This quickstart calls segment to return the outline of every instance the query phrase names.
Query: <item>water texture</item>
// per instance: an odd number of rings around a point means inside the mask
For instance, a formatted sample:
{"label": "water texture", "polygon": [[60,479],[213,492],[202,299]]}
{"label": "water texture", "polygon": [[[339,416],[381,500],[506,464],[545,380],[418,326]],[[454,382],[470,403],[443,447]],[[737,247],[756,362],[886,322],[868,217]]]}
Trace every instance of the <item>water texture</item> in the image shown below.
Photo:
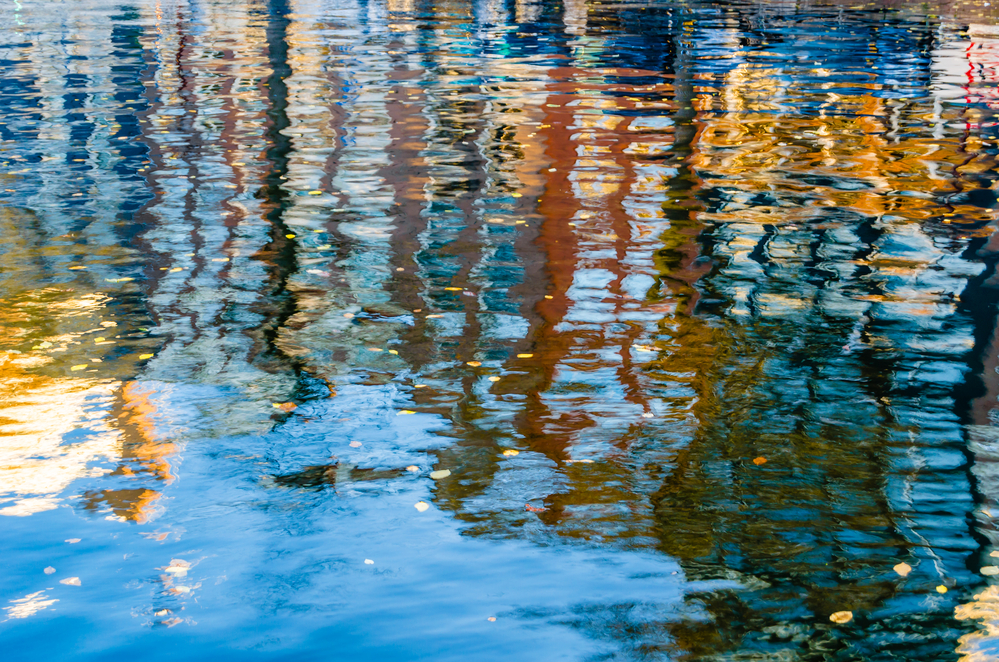
{"label": "water texture", "polygon": [[13,0],[0,4],[0,643],[4,660],[963,660],[999,660],[999,3],[676,0],[74,0]]}

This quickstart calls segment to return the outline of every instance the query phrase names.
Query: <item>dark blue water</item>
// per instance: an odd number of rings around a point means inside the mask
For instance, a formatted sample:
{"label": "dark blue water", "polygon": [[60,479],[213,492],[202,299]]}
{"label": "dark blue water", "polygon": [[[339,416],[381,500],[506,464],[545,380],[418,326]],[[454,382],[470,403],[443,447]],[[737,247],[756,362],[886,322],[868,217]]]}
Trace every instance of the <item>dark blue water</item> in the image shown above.
{"label": "dark blue water", "polygon": [[15,0],[0,7],[0,649],[4,660],[988,660],[999,657],[999,325],[999,194],[999,7],[983,2],[455,2]]}

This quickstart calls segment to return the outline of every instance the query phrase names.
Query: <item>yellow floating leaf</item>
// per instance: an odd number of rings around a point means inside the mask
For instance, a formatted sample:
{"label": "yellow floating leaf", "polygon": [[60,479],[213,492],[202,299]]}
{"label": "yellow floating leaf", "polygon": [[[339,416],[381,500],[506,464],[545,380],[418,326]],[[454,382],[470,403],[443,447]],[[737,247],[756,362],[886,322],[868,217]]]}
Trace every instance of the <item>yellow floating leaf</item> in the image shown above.
{"label": "yellow floating leaf", "polygon": [[447,288],[443,288],[447,291],[462,291],[462,288],[458,287],[445,287]]}
{"label": "yellow floating leaf", "polygon": [[68,268],[71,270],[83,270],[87,268],[86,266],[73,266]]}
{"label": "yellow floating leaf", "polygon": [[424,388],[427,386],[424,384],[416,384],[415,383],[414,388]]}
{"label": "yellow floating leaf", "polygon": [[171,268],[170,271],[172,273],[179,272],[183,270],[183,268],[179,267],[174,267],[176,268]]}
{"label": "yellow floating leaf", "polygon": [[353,318],[355,315],[352,313],[351,313],[347,312],[349,313],[345,313],[344,312],[343,317],[350,319],[348,318]]}
{"label": "yellow floating leaf", "polygon": [[406,470],[410,472],[419,472],[420,468],[416,465],[410,465],[406,467]]}
{"label": "yellow floating leaf", "polygon": [[66,585],[81,586],[81,580],[77,577],[71,577],[66,579],[60,580],[60,583]]}
{"label": "yellow floating leaf", "polygon": [[323,192],[320,190],[311,190],[313,191],[309,191],[309,195],[322,195]]}
{"label": "yellow floating leaf", "polygon": [[519,455],[519,451],[514,449],[506,449],[508,450],[504,450],[502,454],[505,456],[511,457],[514,456]]}
{"label": "yellow floating leaf", "polygon": [[366,349],[369,351],[375,352],[379,352],[384,351],[380,348],[370,347]]}
{"label": "yellow floating leaf", "polygon": [[142,360],[149,359],[154,357],[154,354],[148,353],[147,354],[143,354],[139,355],[139,359]]}
{"label": "yellow floating leaf", "polygon": [[413,506],[420,512],[424,512],[429,509],[430,505],[423,501],[419,501]]}
{"label": "yellow floating leaf", "polygon": [[291,239],[296,238],[296,235],[294,234],[290,233],[285,235],[286,238]]}
{"label": "yellow floating leaf", "polygon": [[75,365],[71,367],[71,371],[78,371],[86,369],[89,366],[85,364],[78,364],[80,365]]}
{"label": "yellow floating leaf", "polygon": [[409,415],[414,414],[417,412],[410,410],[402,410],[397,413],[397,415]]}
{"label": "yellow floating leaf", "polygon": [[753,464],[759,466],[765,464],[767,461],[767,459],[761,456],[757,457],[752,460]]}
{"label": "yellow floating leaf", "polygon": [[893,570],[899,575],[903,577],[907,576],[912,570],[912,567],[906,563],[902,562],[893,567]]}
{"label": "yellow floating leaf", "polygon": [[396,350],[388,350],[390,354],[397,355],[400,353]]}
{"label": "yellow floating leaf", "polygon": [[435,480],[445,478],[451,475],[450,470],[444,469],[440,470],[434,471],[429,474],[431,478]]}
{"label": "yellow floating leaf", "polygon": [[936,591],[941,594],[945,594],[948,590],[946,586],[942,585],[938,585],[936,588]]}
{"label": "yellow floating leaf", "polygon": [[103,342],[107,339],[103,337],[98,337],[94,339],[95,344],[96,343]]}
{"label": "yellow floating leaf", "polygon": [[517,358],[531,358],[534,356],[533,353],[519,353],[518,355],[517,353]]}
{"label": "yellow floating leaf", "polygon": [[470,361],[466,362],[467,365],[473,367],[478,367],[482,365],[481,362],[477,361]]}
{"label": "yellow floating leaf", "polygon": [[487,379],[492,382],[497,382],[501,380],[501,378],[497,376],[491,376]]}
{"label": "yellow floating leaf", "polygon": [[829,620],[835,623],[840,624],[844,624],[850,622],[853,618],[853,613],[850,611],[839,611],[834,613],[829,616]]}
{"label": "yellow floating leaf", "polygon": [[443,315],[437,314],[430,314],[426,316],[429,319],[435,318],[439,318],[443,317]]}
{"label": "yellow floating leaf", "polygon": [[551,295],[545,295],[545,299],[549,300],[553,299],[553,296]]}
{"label": "yellow floating leaf", "polygon": [[290,402],[282,402],[280,403],[272,403],[272,406],[276,408],[285,412],[290,412],[297,408],[297,404]]}
{"label": "yellow floating leaf", "polygon": [[995,566],[983,566],[980,570],[981,574],[987,576],[992,576],[999,575],[999,567]]}

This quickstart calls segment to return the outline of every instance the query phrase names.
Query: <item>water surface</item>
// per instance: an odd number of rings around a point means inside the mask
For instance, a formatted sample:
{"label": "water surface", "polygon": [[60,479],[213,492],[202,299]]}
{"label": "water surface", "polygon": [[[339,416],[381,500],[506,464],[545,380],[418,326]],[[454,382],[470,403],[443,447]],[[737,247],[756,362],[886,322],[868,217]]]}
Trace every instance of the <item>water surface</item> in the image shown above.
{"label": "water surface", "polygon": [[987,660],[999,657],[999,325],[999,203],[999,3],[650,1],[80,0],[15,0],[0,7],[0,396],[0,640],[7,660],[62,660]]}

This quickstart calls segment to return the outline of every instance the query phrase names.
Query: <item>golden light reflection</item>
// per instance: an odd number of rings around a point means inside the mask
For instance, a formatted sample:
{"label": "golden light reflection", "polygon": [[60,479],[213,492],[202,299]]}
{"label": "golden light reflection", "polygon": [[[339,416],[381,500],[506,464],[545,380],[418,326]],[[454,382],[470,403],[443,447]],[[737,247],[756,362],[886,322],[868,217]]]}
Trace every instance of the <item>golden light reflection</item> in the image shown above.
{"label": "golden light reflection", "polygon": [[[93,463],[117,457],[119,449],[117,437],[106,424],[101,408],[110,403],[115,385],[105,380],[91,379],[51,378],[32,374],[29,370],[38,365],[39,359],[0,352],[0,495],[0,515],[24,516],[56,508],[64,497],[64,492],[75,479],[103,475],[108,470],[92,467]],[[85,427],[89,433],[66,444],[66,436]]]}
{"label": "golden light reflection", "polygon": [[960,657],[958,662],[990,662],[995,659],[995,641],[999,634],[999,585],[993,584],[973,596],[973,601],[955,607],[954,619],[979,621],[980,630],[961,636],[956,652]]}

